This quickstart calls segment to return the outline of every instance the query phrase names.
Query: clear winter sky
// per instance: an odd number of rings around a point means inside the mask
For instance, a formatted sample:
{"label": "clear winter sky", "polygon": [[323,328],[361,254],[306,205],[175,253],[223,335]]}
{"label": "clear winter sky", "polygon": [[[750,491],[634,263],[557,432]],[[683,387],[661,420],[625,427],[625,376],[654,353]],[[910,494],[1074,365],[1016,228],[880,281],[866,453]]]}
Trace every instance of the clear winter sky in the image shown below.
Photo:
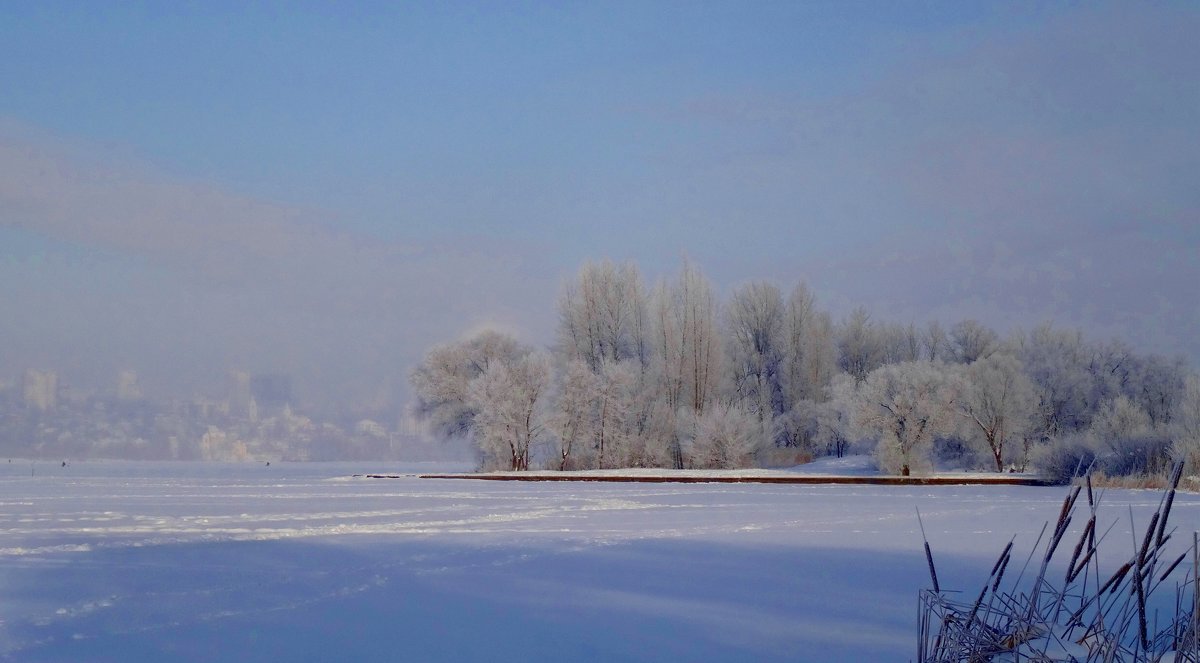
{"label": "clear winter sky", "polygon": [[1121,337],[1145,350],[1200,359],[1200,10],[1193,2],[986,3],[950,2],[300,3],[0,3],[0,380],[14,380],[26,368],[56,369],[70,385],[110,388],[121,368],[137,369],[148,391],[174,395],[222,388],[228,369],[291,372],[302,396],[327,403],[404,397],[406,373],[429,345],[491,323],[538,344],[551,340],[559,285],[587,259],[635,259],[649,280],[675,273],[685,253],[726,293],[741,282],[769,278],[785,289],[804,278],[835,317],[863,304],[880,320],[951,323],[972,316],[1004,331],[1050,319],[1098,338]]}

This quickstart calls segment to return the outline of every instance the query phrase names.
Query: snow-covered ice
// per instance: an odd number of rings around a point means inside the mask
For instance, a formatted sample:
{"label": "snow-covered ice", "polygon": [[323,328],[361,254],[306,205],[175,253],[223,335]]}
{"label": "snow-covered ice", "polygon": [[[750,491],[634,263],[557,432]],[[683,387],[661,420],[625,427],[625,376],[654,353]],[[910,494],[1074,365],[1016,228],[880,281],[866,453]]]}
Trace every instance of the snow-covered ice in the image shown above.
{"label": "snow-covered ice", "polygon": [[[360,464],[79,463],[68,466],[0,462],[0,657],[13,661],[264,660],[455,661],[602,660],[643,661],[904,661],[915,657],[917,592],[929,583],[915,512],[920,507],[943,587],[975,590],[1013,534],[1027,553],[1043,522],[1056,518],[1064,489],[984,486],[915,487],[724,484],[543,483],[351,478],[364,473],[412,474],[437,468]],[[1127,503],[1142,526],[1161,497],[1155,491],[1109,491],[1105,497],[1116,540],[1129,541]],[[1188,532],[1200,525],[1200,496],[1178,497],[1172,519]]]}

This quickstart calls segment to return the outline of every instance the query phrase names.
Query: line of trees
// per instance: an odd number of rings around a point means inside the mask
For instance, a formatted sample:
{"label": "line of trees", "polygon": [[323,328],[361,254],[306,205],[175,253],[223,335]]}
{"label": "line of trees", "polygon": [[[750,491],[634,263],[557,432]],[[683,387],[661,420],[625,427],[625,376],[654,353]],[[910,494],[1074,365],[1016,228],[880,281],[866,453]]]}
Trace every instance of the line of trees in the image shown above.
{"label": "line of trees", "polygon": [[836,323],[802,282],[786,294],[769,282],[753,282],[737,288],[722,302],[697,266],[685,261],[679,274],[648,289],[634,264],[588,263],[562,289],[556,342],[548,350],[537,350],[493,330],[432,349],[411,376],[419,411],[442,436],[468,435],[479,447],[484,467],[521,470],[536,466],[564,469],[643,467],[733,468],[827,454],[841,455],[854,446],[872,446],[881,470],[902,474],[928,471],[938,462],[998,471],[1036,466],[1053,475],[1095,462],[1115,474],[1160,471],[1174,456],[1188,459],[1193,473],[1200,464],[1200,382],[1183,360],[1136,353],[1122,342],[1090,342],[1078,331],[1045,325],[1004,338],[974,319],[945,328],[936,321],[923,326],[877,322],[861,307]]}

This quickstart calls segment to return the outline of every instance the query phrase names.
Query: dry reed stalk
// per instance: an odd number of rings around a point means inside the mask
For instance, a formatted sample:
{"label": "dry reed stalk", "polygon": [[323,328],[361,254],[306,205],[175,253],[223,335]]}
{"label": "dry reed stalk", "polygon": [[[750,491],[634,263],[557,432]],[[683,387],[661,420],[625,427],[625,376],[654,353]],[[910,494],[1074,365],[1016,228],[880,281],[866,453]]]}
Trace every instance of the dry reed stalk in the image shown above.
{"label": "dry reed stalk", "polygon": [[[1169,486],[1139,540],[1131,507],[1129,512],[1133,555],[1102,583],[1098,551],[1113,527],[1097,533],[1097,496],[1089,476],[1067,494],[1044,549],[1041,567],[1029,592],[1019,592],[1025,571],[1050,527],[1045,523],[1010,593],[998,591],[1013,552],[1011,539],[994,564],[987,580],[973,603],[956,603],[940,593],[923,593],[919,661],[954,662],[986,661],[1005,653],[1016,654],[1018,660],[1069,661],[1125,661],[1147,663],[1168,660],[1200,662],[1200,533],[1193,533],[1192,568],[1176,586],[1174,616],[1162,622],[1160,608],[1154,608],[1149,597],[1183,565],[1188,552],[1167,558],[1166,547],[1174,532],[1168,523],[1183,467],[1177,464],[1170,473]],[[1069,529],[1076,502],[1085,486],[1091,514],[1070,554],[1063,586],[1055,586],[1045,572]],[[937,579],[922,522],[921,528],[932,579]],[[1087,653],[1083,658],[1065,652],[1083,645]],[[1089,589],[1089,566],[1095,570],[1095,589]],[[1094,606],[1096,615],[1085,623],[1082,616]],[[937,633],[930,631],[934,623],[941,623]],[[1192,601],[1186,601],[1186,591],[1192,591]],[[1082,576],[1082,584],[1074,584]]]}

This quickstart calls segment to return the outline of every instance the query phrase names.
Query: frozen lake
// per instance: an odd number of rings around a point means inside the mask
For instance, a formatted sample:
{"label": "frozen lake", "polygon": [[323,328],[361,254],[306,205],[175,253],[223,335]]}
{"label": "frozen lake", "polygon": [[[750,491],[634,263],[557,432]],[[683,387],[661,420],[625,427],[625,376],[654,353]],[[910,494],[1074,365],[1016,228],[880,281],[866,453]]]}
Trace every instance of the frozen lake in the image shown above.
{"label": "frozen lake", "polygon": [[[0,465],[0,658],[17,661],[265,660],[478,661],[575,660],[665,661],[908,660],[915,656],[917,591],[929,584],[915,512],[920,507],[944,587],[977,591],[999,552],[1015,533],[1022,562],[1043,522],[1056,518],[1064,488],[817,486],[726,484],[589,484],[350,478],[358,472],[403,473],[463,468],[368,463],[340,464],[75,463],[69,466],[15,460]],[[1118,522],[1110,537],[1129,542],[1128,507],[1142,527],[1161,496],[1154,491],[1108,491],[1101,519]],[[1171,521],[1190,532],[1200,524],[1200,496],[1179,497]]]}

